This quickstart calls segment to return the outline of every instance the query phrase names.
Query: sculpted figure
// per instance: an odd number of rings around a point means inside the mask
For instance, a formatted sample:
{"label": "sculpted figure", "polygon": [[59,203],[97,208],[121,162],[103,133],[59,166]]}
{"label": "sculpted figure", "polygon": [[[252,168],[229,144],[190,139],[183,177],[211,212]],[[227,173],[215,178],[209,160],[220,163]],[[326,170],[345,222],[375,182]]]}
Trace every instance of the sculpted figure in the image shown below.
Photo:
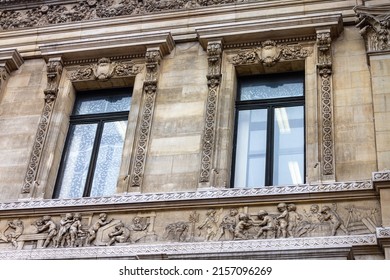
{"label": "sculpted figure", "polygon": [[114,227],[114,231],[108,234],[108,235],[111,239],[110,240],[107,244],[107,246],[110,246],[114,244],[115,243],[123,243],[127,242],[130,237],[130,230],[126,228],[122,222],[120,222]]}
{"label": "sculpted figure", "polygon": [[228,237],[228,239],[233,239],[234,237],[234,232],[237,222],[237,221],[236,217],[238,213],[237,209],[230,209],[229,214],[224,216],[219,226],[219,232],[217,240],[219,240],[223,237],[229,236]]}
{"label": "sculpted figure", "polygon": [[75,247],[76,240],[79,234],[83,234],[84,233],[81,228],[81,215],[80,213],[76,213],[75,215],[74,213],[74,220],[70,227],[69,226],[70,243],[70,247]]}
{"label": "sculpted figure", "polygon": [[253,224],[248,214],[244,213],[240,213],[238,218],[239,220],[239,221],[236,226],[234,233],[235,240],[236,239],[248,239],[248,230]]}
{"label": "sculpted figure", "polygon": [[277,207],[278,211],[281,213],[277,218],[277,219],[279,223],[279,230],[280,232],[282,237],[285,238],[287,237],[288,218],[289,212],[288,214],[287,205],[284,203],[279,203]]}
{"label": "sculpted figure", "polygon": [[10,228],[14,231],[11,231],[7,234],[6,235],[7,242],[11,242],[14,247],[17,247],[17,240],[24,230],[24,226],[22,221],[18,219],[14,219],[16,220],[10,221],[9,220],[8,225],[6,229]]}
{"label": "sculpted figure", "polygon": [[200,230],[204,228],[206,229],[206,241],[209,241],[213,239],[216,235],[218,227],[217,224],[218,220],[218,216],[216,214],[216,210],[214,209],[209,209],[206,214],[206,218],[203,223],[197,228],[200,229]]}
{"label": "sculpted figure", "polygon": [[39,233],[47,231],[48,234],[43,245],[44,248],[48,247],[48,246],[53,239],[57,234],[58,233],[57,226],[51,219],[51,216],[45,215],[47,216],[43,216],[42,220],[42,224],[37,228],[37,232]]}
{"label": "sculpted figure", "polygon": [[99,219],[89,228],[88,233],[89,236],[88,236],[86,244],[90,246],[91,242],[95,240],[96,238],[97,231],[103,226],[104,226],[110,223],[113,219],[107,220],[107,215],[106,213],[103,213],[99,214]]}
{"label": "sculpted figure", "polygon": [[257,216],[259,217],[260,223],[258,224],[260,228],[255,238],[261,238],[259,237],[268,238],[275,238],[276,234],[276,224],[274,218],[268,214],[268,212],[264,210],[260,210]]}
{"label": "sculpted figure", "polygon": [[341,229],[347,234],[349,234],[347,229],[343,223],[341,219],[336,212],[329,208],[331,207],[327,206],[323,206],[321,212],[323,216],[324,220],[330,222],[331,228],[331,235],[334,236],[336,235],[337,229]]}
{"label": "sculpted figure", "polygon": [[287,205],[288,215],[288,221],[287,232],[290,238],[291,237],[295,237],[296,235],[297,228],[298,224],[301,219],[300,215],[296,212],[296,205],[292,203],[291,203]]}
{"label": "sculpted figure", "polygon": [[64,245],[65,240],[68,236],[69,234],[69,230],[71,226],[74,221],[74,218],[72,213],[67,213],[64,218],[60,220],[60,226],[57,237],[55,244],[56,243],[55,247],[59,247],[59,246],[63,247]]}

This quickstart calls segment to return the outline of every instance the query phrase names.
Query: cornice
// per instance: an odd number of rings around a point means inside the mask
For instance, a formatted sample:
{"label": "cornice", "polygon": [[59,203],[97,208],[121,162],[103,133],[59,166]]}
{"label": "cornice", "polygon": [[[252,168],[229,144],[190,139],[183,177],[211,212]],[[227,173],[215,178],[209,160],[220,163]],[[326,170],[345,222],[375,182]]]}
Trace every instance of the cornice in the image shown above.
{"label": "cornice", "polygon": [[0,66],[6,67],[5,68],[8,73],[18,69],[23,63],[23,59],[19,53],[16,49],[2,49],[4,50],[0,50]]}
{"label": "cornice", "polygon": [[[53,212],[70,207],[92,207],[95,209],[103,209],[112,207],[116,209],[124,208],[128,209],[132,208],[159,207],[158,205],[163,205],[168,208],[170,204],[177,206],[178,204],[190,206],[203,206],[208,203],[237,203],[241,200],[257,202],[261,199],[263,201],[278,200],[287,198],[285,196],[298,195],[300,199],[303,197],[313,199],[316,195],[325,198],[332,199],[332,194],[336,193],[338,198],[351,198],[352,194],[357,195],[361,191],[373,191],[373,187],[371,181],[361,181],[357,182],[329,183],[311,185],[274,186],[258,188],[246,188],[224,189],[213,188],[191,192],[153,193],[140,194],[126,193],[108,197],[95,197],[70,199],[21,200],[17,201],[0,203],[0,214],[6,214],[11,211],[17,214],[33,211]],[[364,197],[369,197],[364,192]]]}
{"label": "cornice", "polygon": [[104,247],[94,247],[44,249],[0,251],[0,259],[7,260],[37,259],[41,260],[48,259],[86,259],[105,258],[128,257],[136,258],[140,256],[166,255],[172,257],[176,255],[192,255],[203,254],[204,256],[217,254],[227,254],[248,252],[257,253],[267,251],[308,250],[312,249],[341,248],[349,248],[363,246],[377,246],[377,240],[375,234],[367,234],[369,235],[347,236],[336,236],[322,237],[255,240],[210,242],[194,242],[170,243],[147,245],[112,246]]}

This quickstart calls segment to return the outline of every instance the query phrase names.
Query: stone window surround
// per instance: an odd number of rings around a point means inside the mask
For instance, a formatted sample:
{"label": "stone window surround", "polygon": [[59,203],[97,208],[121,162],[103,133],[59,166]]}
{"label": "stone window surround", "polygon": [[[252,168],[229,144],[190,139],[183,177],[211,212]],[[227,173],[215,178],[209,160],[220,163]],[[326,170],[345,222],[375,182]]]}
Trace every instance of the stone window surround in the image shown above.
{"label": "stone window surround", "polygon": [[[169,53],[173,48],[174,43],[170,34],[161,34],[157,40],[155,35],[151,39],[146,36],[138,39],[137,43],[131,42],[127,49],[128,56],[123,53],[127,51],[123,45],[105,49],[100,52],[108,59],[112,65],[110,77],[100,77],[98,68],[99,60],[104,57],[96,57],[97,50],[94,48],[90,49],[82,43],[78,45],[77,43],[66,49],[58,49],[57,44],[40,46],[42,53],[49,66],[52,59],[61,61],[61,71],[57,83],[58,92],[57,101],[53,107],[50,118],[44,117],[46,113],[42,112],[41,118],[49,123],[40,153],[37,165],[30,162],[26,177],[32,165],[35,173],[30,189],[24,191],[25,182],[19,198],[23,200],[28,198],[41,199],[50,199],[53,193],[59,165],[66,138],[68,126],[67,120],[70,116],[77,90],[93,90],[114,87],[133,87],[133,94],[125,140],[121,165],[117,188],[117,193],[139,191],[140,187],[131,187],[129,180],[134,172],[135,155],[132,151],[138,149],[137,142],[140,132],[140,124],[145,105],[145,96],[151,83],[157,82],[152,79],[159,77],[147,68],[154,59],[148,58],[148,53],[159,52],[161,56]],[[134,73],[126,74],[115,74],[114,65],[124,65],[126,70],[127,65],[135,66]],[[79,69],[91,70],[91,76],[81,80],[72,79],[71,75]],[[79,59],[81,44],[83,48],[82,52],[86,54],[87,59]],[[110,54],[118,54],[118,49],[122,50],[119,56],[110,56]],[[31,158],[36,154],[33,147]],[[36,138],[40,133],[40,129],[38,129]],[[50,78],[48,72],[48,88]],[[63,54],[66,60],[62,61]],[[144,49],[144,53],[139,52]],[[142,65],[146,63],[146,68]],[[142,162],[143,167],[146,162]]]}

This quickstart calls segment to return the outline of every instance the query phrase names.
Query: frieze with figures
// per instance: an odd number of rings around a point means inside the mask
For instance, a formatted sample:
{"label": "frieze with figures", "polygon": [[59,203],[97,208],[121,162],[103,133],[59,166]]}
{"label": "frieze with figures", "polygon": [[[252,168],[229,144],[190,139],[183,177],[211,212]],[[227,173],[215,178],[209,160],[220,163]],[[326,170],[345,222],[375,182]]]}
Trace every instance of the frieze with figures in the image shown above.
{"label": "frieze with figures", "polygon": [[0,251],[14,249],[18,250],[29,249],[64,248],[108,246],[121,246],[137,244],[184,242],[201,242],[249,240],[297,238],[310,238],[332,236],[341,236],[375,234],[380,224],[379,204],[372,202],[358,205],[354,204],[335,203],[304,205],[297,205],[293,203],[281,202],[275,205],[266,207],[261,206],[201,209],[172,213],[168,211],[155,211],[132,213],[100,213],[90,214],[71,212],[60,215],[0,220]]}

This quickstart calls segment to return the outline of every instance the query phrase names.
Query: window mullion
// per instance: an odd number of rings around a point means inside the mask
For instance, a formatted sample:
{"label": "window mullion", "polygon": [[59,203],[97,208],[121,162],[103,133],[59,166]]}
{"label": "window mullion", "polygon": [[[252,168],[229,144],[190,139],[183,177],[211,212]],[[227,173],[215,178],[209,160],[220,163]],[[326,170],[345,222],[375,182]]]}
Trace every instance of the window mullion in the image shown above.
{"label": "window mullion", "polygon": [[93,147],[88,173],[87,177],[83,194],[83,197],[87,197],[90,196],[91,191],[92,187],[93,179],[96,166],[97,159],[103,131],[104,127],[104,121],[100,120],[98,124],[97,130],[96,132],[95,141]]}
{"label": "window mullion", "polygon": [[274,108],[273,106],[269,106],[267,110],[267,132],[266,163],[265,186],[268,186],[273,185],[273,172],[274,150]]}

